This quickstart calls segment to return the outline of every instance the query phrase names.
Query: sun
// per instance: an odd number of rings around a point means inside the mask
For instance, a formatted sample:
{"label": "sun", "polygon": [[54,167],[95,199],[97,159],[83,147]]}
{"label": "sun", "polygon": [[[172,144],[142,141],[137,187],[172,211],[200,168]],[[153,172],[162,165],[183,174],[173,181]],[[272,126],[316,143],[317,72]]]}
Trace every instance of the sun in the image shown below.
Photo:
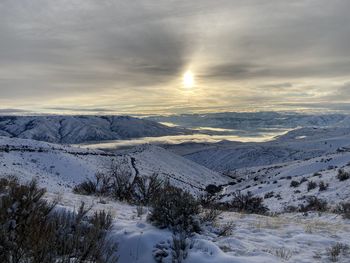
{"label": "sun", "polygon": [[185,88],[192,88],[194,85],[194,78],[193,73],[189,70],[185,72],[183,76],[183,84]]}

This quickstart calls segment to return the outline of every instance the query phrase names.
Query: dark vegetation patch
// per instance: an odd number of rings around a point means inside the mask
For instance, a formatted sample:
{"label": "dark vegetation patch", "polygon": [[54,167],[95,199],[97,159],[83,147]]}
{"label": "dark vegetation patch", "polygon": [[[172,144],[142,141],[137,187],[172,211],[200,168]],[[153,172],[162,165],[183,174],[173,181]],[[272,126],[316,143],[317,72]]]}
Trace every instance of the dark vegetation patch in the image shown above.
{"label": "dark vegetation patch", "polygon": [[114,256],[118,246],[114,243],[107,240],[107,233],[111,226],[112,220],[112,216],[104,211],[96,212],[92,215],[88,215],[89,209],[86,209],[83,202],[77,212],[73,212],[61,209],[56,209],[56,203],[50,203],[42,199],[46,191],[38,187],[35,181],[22,185],[15,179],[0,179],[0,200],[1,204],[0,209],[0,261],[5,263],[24,262],[32,263],[41,262],[45,263],[54,262],[116,262],[118,257]]}

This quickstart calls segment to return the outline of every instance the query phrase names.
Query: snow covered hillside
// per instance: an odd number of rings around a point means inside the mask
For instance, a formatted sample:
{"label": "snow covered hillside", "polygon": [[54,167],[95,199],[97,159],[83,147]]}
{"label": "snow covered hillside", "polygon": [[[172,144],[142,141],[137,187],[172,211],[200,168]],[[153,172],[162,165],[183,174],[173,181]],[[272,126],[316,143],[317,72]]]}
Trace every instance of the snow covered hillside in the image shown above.
{"label": "snow covered hillside", "polygon": [[269,166],[264,166],[238,169],[229,173],[233,179],[231,183],[225,187],[224,193],[221,197],[222,201],[226,201],[231,200],[233,193],[241,189],[244,194],[249,191],[255,195],[260,196],[264,199],[264,203],[268,206],[271,211],[283,211],[290,206],[298,206],[307,203],[308,198],[314,196],[322,200],[327,201],[329,205],[335,207],[341,202],[345,201],[350,201],[350,179],[342,181],[337,178],[340,168],[346,172],[350,172],[350,151],[331,154],[327,154],[319,157],[303,160],[281,163]]}
{"label": "snow covered hillside", "polygon": [[214,144],[198,144],[194,146],[193,144],[170,145],[165,147],[169,150],[179,154],[210,169],[222,172],[229,171],[240,168],[275,164],[285,162],[297,160],[302,160],[316,157],[345,150],[350,147],[350,128],[338,127],[332,127],[328,128],[302,128],[291,131],[284,135],[278,137],[274,140],[260,143],[241,143],[226,141]]}
{"label": "snow covered hillside", "polygon": [[153,121],[140,119],[127,116],[9,116],[0,117],[0,136],[5,136],[36,140],[57,143],[67,143],[74,144],[92,141],[97,141],[123,139],[142,137],[146,137],[172,135],[188,133],[186,130],[163,125]]}
{"label": "snow covered hillside", "polygon": [[221,113],[189,114],[162,116],[153,116],[148,118],[148,119],[161,122],[171,123],[183,127],[191,128],[208,127],[222,129],[228,129],[255,132],[265,129],[293,129],[299,127],[321,127],[342,126],[349,127],[350,123],[349,115],[345,114],[307,114],[291,112],[280,113],[276,112],[223,112]]}
{"label": "snow covered hillside", "polygon": [[[275,215],[260,215],[239,213],[227,211],[220,214],[214,224],[202,223],[200,232],[187,236],[185,240],[186,244],[182,253],[187,253],[183,263],[201,263],[210,262],[227,263],[235,262],[239,263],[324,262],[348,262],[348,250],[350,227],[350,220],[329,212],[317,213],[282,213],[289,207],[304,204],[311,195],[327,201],[330,206],[334,207],[341,202],[350,202],[350,179],[341,181],[337,178],[338,170],[350,171],[350,150],[348,146],[348,134],[346,129],[312,131],[303,129],[281,137],[270,143],[271,151],[258,151],[242,162],[246,167],[225,171],[225,176],[179,155],[157,146],[145,145],[125,150],[107,152],[19,138],[0,137],[0,176],[17,176],[21,182],[36,178],[40,185],[47,188],[46,200],[56,200],[60,208],[76,210],[82,202],[91,206],[91,214],[102,209],[111,213],[113,217],[112,229],[108,232],[108,239],[118,244],[119,263],[135,262],[156,263],[155,255],[162,255],[162,263],[173,262],[176,235],[169,229],[159,229],[147,220],[151,208],[131,205],[108,197],[79,195],[72,192],[74,186],[94,176],[98,172],[107,172],[113,163],[130,170],[130,181],[139,176],[149,176],[156,173],[174,185],[191,193],[195,196],[204,193],[204,188],[210,184],[221,185],[223,190],[219,193],[219,202],[230,202],[237,191],[244,193],[250,192],[263,198],[264,203]],[[180,148],[168,148],[174,152],[180,149],[185,156],[197,153],[210,153],[214,149],[244,149],[248,148],[263,149],[259,144],[223,143],[218,144],[190,145]],[[283,149],[294,149],[300,152],[300,159],[292,160],[288,155],[291,150],[285,150],[286,154],[279,158],[274,158],[274,146]],[[335,258],[332,254],[338,247],[343,249]],[[265,165],[266,160],[271,160],[275,165]],[[309,182],[313,182],[313,188],[309,189]],[[311,157],[315,154],[323,155],[318,157]],[[258,166],[260,158],[263,165]],[[292,186],[292,181],[298,182]]]}
{"label": "snow covered hillside", "polygon": [[37,178],[41,186],[44,186],[51,190],[58,190],[66,188],[70,189],[89,178],[92,179],[97,172],[107,172],[113,163],[121,166],[125,169],[129,170],[133,176],[149,176],[155,173],[159,174],[162,178],[170,181],[171,183],[194,193],[200,193],[209,184],[223,184],[228,182],[227,177],[226,179],[221,175],[182,157],[169,152],[159,147],[151,146],[145,146],[139,147],[117,154],[99,151],[35,141],[34,140],[0,137],[0,173],[3,175],[14,175],[24,180],[29,180],[32,178]]}

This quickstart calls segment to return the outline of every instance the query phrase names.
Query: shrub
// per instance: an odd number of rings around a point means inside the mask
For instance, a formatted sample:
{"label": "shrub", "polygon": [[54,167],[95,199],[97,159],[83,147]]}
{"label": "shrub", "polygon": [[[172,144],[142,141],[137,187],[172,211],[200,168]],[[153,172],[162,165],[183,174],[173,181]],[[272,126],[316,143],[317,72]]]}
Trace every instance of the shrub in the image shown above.
{"label": "shrub", "polygon": [[83,182],[78,185],[74,187],[73,192],[77,194],[87,195],[100,194],[102,195],[107,193],[109,190],[111,186],[111,178],[101,173],[97,173],[95,176],[94,180],[92,180],[88,179],[87,181]]}
{"label": "shrub", "polygon": [[287,213],[291,213],[299,211],[299,208],[296,206],[290,205],[286,207],[285,206],[284,212]]}
{"label": "shrub", "polygon": [[213,184],[210,184],[206,186],[205,191],[210,195],[214,195],[218,193],[222,190],[222,187],[221,186],[217,186]]}
{"label": "shrub", "polygon": [[149,216],[149,220],[159,227],[162,228],[170,228],[175,232],[179,231],[192,232],[200,232],[200,224],[199,220],[200,206],[198,201],[190,194],[181,190],[181,189],[171,186],[168,183],[162,190],[162,194],[158,195],[152,204],[152,210]]}
{"label": "shrub", "polygon": [[171,248],[172,250],[172,262],[182,263],[187,257],[188,255],[188,251],[192,245],[190,240],[186,234],[184,233],[173,234],[173,240]]}
{"label": "shrub", "polygon": [[350,202],[346,202],[348,203],[342,203],[337,206],[336,211],[337,213],[342,214],[343,218],[348,219],[350,219]]}
{"label": "shrub", "polygon": [[228,222],[224,224],[218,228],[218,232],[217,235],[220,236],[227,236],[231,235],[233,230],[235,226],[236,225],[232,222]]}
{"label": "shrub", "polygon": [[82,203],[77,213],[66,211],[55,212],[50,220],[53,230],[52,234],[56,234],[52,241],[57,251],[56,253],[66,260],[68,263],[70,258],[74,258],[76,262],[114,262],[117,260],[115,253],[117,246],[106,239],[107,233],[111,227],[112,221],[112,216],[104,211],[96,212],[91,216],[87,216],[89,209],[85,208],[84,203]]}
{"label": "shrub", "polygon": [[124,169],[120,166],[114,165],[113,164],[109,172],[109,175],[111,179],[111,194],[115,199],[123,201],[129,201],[133,199],[133,185],[131,181],[130,180],[132,177],[131,171]]}
{"label": "shrub", "polygon": [[283,248],[278,248],[273,251],[269,252],[274,255],[275,255],[275,256],[280,258],[284,261],[288,261],[293,255],[293,252],[287,248],[281,247]]}
{"label": "shrub", "polygon": [[323,212],[327,211],[328,207],[327,201],[320,199],[314,196],[310,196],[312,197],[308,197],[306,206],[302,205],[301,204],[300,211],[303,212],[314,211]]}
{"label": "shrub", "polygon": [[269,192],[264,195],[264,199],[272,198],[274,196],[274,192],[272,191],[270,192]]}
{"label": "shrub", "polygon": [[73,192],[77,194],[88,195],[96,194],[97,192],[97,186],[96,182],[93,181],[89,179],[89,180],[83,182],[77,185],[73,188]]}
{"label": "shrub", "polygon": [[6,181],[2,181],[0,193],[0,262],[8,263],[29,262],[98,262],[116,262],[116,257],[112,255],[116,252],[116,245],[107,241],[106,234],[111,225],[111,216],[104,212],[97,212],[92,216],[87,216],[87,211],[82,203],[78,212],[76,213],[64,210],[54,210],[56,203],[49,203],[42,198],[46,191],[38,187],[35,180],[25,185],[20,185],[16,180]]}
{"label": "shrub", "polygon": [[222,211],[217,209],[213,206],[209,207],[211,208],[204,209],[202,213],[201,214],[201,222],[204,223],[210,223],[212,224],[216,222],[218,217],[222,214]]}
{"label": "shrub", "polygon": [[229,208],[233,209],[234,211],[250,213],[259,214],[266,214],[268,210],[268,209],[263,203],[263,198],[253,196],[251,192],[247,192],[247,194],[243,194],[239,191],[235,193],[234,194],[233,199],[229,205]]}
{"label": "shrub", "polygon": [[345,244],[341,243],[337,243],[331,247],[327,249],[327,254],[331,262],[336,262],[338,261],[341,254],[347,254],[349,250],[349,246]]}
{"label": "shrub", "polygon": [[337,178],[339,181],[344,181],[349,179],[350,178],[350,174],[349,172],[345,172],[343,169],[339,169],[338,171]]}
{"label": "shrub", "polygon": [[193,242],[188,236],[188,234],[187,234],[183,232],[175,234],[174,234],[172,238],[172,242],[168,241],[169,242],[164,242],[164,241],[157,244],[155,246],[153,250],[153,257],[155,261],[159,263],[168,262],[181,263],[187,258],[188,254],[188,250],[192,248],[193,244]]}
{"label": "shrub", "polygon": [[292,182],[291,180],[290,187],[294,187],[295,188],[299,186],[301,184],[297,181],[293,180]]}
{"label": "shrub", "polygon": [[319,183],[319,191],[323,191],[327,190],[329,185],[325,183],[322,181],[320,182]]}
{"label": "shrub", "polygon": [[158,174],[154,173],[152,176],[148,177],[137,177],[135,180],[135,188],[133,191],[133,199],[136,199],[137,202],[143,205],[148,205],[154,201],[157,195],[159,195],[163,186],[163,181],[159,179]]}
{"label": "shrub", "polygon": [[301,181],[300,179],[300,184],[301,184],[308,181],[309,180],[305,177],[302,177]]}
{"label": "shrub", "polygon": [[205,193],[201,195],[199,199],[200,203],[202,206],[203,207],[210,209],[214,206],[218,206],[217,201],[218,203],[219,196],[216,194],[210,194],[207,192],[205,192]]}
{"label": "shrub", "polygon": [[118,166],[113,164],[107,174],[97,173],[95,176],[94,180],[88,180],[74,187],[73,192],[78,194],[91,195],[98,195],[109,196],[121,201],[132,201],[135,197],[135,186],[130,180],[132,176],[131,172]]}
{"label": "shrub", "polygon": [[313,181],[309,181],[307,187],[307,191],[309,191],[316,188],[317,187],[317,183]]}
{"label": "shrub", "polygon": [[311,176],[315,177],[320,176],[318,177],[322,176],[322,174],[318,172],[316,172]]}

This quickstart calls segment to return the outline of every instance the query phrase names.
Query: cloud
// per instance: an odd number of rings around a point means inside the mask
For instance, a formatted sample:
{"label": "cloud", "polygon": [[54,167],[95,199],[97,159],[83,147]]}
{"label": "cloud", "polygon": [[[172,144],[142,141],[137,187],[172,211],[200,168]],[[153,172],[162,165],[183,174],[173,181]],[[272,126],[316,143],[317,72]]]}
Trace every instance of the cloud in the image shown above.
{"label": "cloud", "polygon": [[[51,108],[72,108],[83,111],[108,109],[117,112],[135,112],[140,113],[156,111],[170,112],[188,110],[242,109],[246,107],[273,107],[282,102],[286,104],[304,103],[305,99],[317,104],[327,99],[345,100],[347,88],[338,89],[339,84],[350,81],[348,74],[350,67],[349,51],[350,29],[346,25],[350,23],[350,18],[347,13],[350,7],[350,2],[338,0],[279,1],[242,0],[164,1],[140,0],[133,1],[111,0],[64,0],[56,1],[34,0],[2,0],[0,4],[0,103],[6,108],[23,108],[36,111],[45,111]],[[194,72],[198,84],[192,93],[183,90],[181,86],[181,74],[189,68]]]}
{"label": "cloud", "polygon": [[5,115],[11,115],[18,114],[29,113],[28,111],[20,109],[3,108],[2,108],[0,108],[0,114]]}

